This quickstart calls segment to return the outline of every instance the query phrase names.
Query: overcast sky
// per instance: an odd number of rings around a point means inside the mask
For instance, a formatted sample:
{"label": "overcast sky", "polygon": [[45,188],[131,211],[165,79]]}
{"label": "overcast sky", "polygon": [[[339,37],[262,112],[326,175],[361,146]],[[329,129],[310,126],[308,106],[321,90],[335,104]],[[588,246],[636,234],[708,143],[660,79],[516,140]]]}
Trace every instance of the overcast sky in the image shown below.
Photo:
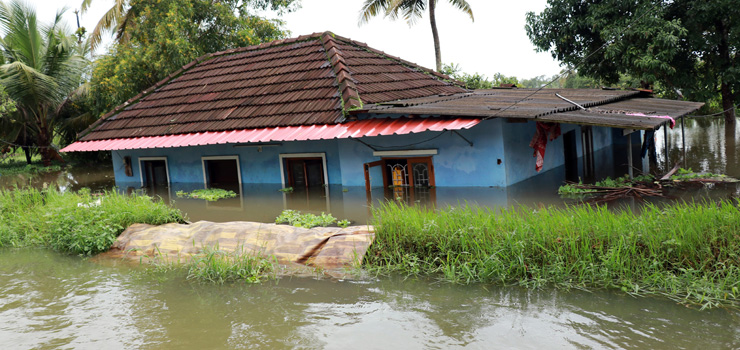
{"label": "overcast sky", "polygon": [[[525,14],[529,11],[539,12],[546,7],[546,0],[496,1],[487,0],[468,0],[475,15],[475,22],[471,22],[468,16],[443,1],[437,6],[437,19],[442,51],[442,61],[446,63],[455,62],[465,71],[472,73],[477,72],[490,77],[497,72],[522,78],[544,75],[550,76],[558,73],[561,69],[548,53],[537,53],[527,37],[525,30]],[[283,16],[288,30],[295,36],[316,32],[331,31],[338,35],[366,43],[375,48],[429,68],[434,68],[434,50],[428,16],[423,18],[410,28],[403,20],[393,21],[379,17],[362,26],[358,26],[358,19],[363,0],[302,0],[302,7],[297,11]],[[82,0],[30,0],[31,4],[36,8],[40,20],[50,22],[58,8],[66,7],[65,19],[70,27],[76,27],[73,10],[80,7]],[[115,0],[93,0],[91,9],[81,17],[81,24],[90,31]]]}

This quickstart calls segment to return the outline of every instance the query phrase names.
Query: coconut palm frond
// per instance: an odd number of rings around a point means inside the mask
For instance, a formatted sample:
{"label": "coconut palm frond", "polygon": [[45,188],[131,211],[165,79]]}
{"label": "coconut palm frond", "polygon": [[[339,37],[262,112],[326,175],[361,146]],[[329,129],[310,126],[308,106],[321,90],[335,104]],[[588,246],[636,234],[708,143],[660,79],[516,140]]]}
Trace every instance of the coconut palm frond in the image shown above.
{"label": "coconut palm frond", "polygon": [[135,14],[131,11],[125,11],[122,16],[118,23],[116,30],[115,36],[116,40],[120,43],[125,43],[129,41],[129,29],[134,27],[136,24],[135,18]]}
{"label": "coconut palm frond", "polygon": [[474,15],[470,6],[466,0],[448,0],[451,5],[452,5],[461,11],[469,15],[471,21],[474,21]]}
{"label": "coconut palm frond", "polygon": [[91,4],[92,0],[83,0],[80,7],[80,12],[84,14],[89,8]]}
{"label": "coconut palm frond", "polygon": [[40,104],[44,102],[55,101],[61,102],[59,95],[59,85],[56,79],[46,75],[20,61],[16,61],[0,66],[0,71],[3,75],[2,83],[10,97],[22,105],[27,105]]}
{"label": "coconut palm frond", "polygon": [[376,16],[380,14],[386,15],[388,9],[391,4],[392,0],[365,0],[362,8],[360,12],[359,24],[361,25],[367,23],[371,18]]}
{"label": "coconut palm frond", "polygon": [[115,0],[114,4],[103,16],[96,25],[92,32],[90,34],[91,42],[91,48],[93,51],[99,46],[102,41],[102,35],[106,32],[112,31],[117,33],[121,23],[125,21],[132,21],[127,10],[128,4],[128,0]]}

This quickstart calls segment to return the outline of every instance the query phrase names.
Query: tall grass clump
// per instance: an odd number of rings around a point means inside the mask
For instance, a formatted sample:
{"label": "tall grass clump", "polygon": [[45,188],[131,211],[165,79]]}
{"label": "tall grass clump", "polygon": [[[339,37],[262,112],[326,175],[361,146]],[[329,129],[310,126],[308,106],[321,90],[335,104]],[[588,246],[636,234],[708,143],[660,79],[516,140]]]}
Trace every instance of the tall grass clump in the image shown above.
{"label": "tall grass clump", "polygon": [[274,258],[270,259],[260,256],[238,252],[227,252],[221,251],[216,248],[206,248],[203,252],[188,258],[175,262],[156,257],[150,264],[150,271],[157,273],[165,273],[170,274],[174,272],[183,275],[188,280],[211,284],[219,284],[239,282],[252,283],[259,283],[266,279],[275,278],[277,262]]}
{"label": "tall grass clump", "polygon": [[365,259],[366,267],[381,272],[398,272],[408,274],[438,274],[453,282],[493,282],[537,287],[547,284],[569,288],[618,288],[635,295],[658,294],[708,307],[721,305],[740,306],[740,207],[734,202],[727,201],[719,203],[681,203],[666,207],[648,206],[640,213],[608,211],[605,207],[583,206],[560,209],[551,208],[541,209],[521,208],[493,209],[464,205],[437,211],[390,202],[374,208],[372,221],[375,226],[376,238]]}
{"label": "tall grass clump", "polygon": [[92,255],[109,249],[117,237],[125,228],[134,223],[160,224],[185,221],[181,212],[151,198],[143,195],[124,195],[114,191],[93,195],[88,189],[77,192],[62,192],[52,189],[17,188],[13,190],[0,190],[0,247],[21,247],[38,246],[49,247],[61,252],[82,255]]}

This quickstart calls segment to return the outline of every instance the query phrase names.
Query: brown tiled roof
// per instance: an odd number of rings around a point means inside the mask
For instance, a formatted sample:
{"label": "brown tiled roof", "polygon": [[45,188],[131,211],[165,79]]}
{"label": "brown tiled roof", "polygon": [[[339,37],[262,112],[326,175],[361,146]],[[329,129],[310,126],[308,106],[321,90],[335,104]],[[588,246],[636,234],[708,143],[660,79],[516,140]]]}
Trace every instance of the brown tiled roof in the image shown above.
{"label": "brown tiled roof", "polygon": [[514,89],[502,89],[480,90],[446,96],[433,96],[366,105],[361,109],[352,110],[352,114],[397,115],[424,115],[461,117],[525,119],[541,121],[633,129],[653,129],[667,122],[662,116],[679,118],[700,108],[704,103],[651,98],[648,92],[634,90],[586,89]]}
{"label": "brown tiled roof", "polygon": [[345,115],[368,104],[404,99],[453,94],[466,91],[448,77],[371,48],[364,44],[325,32],[206,55],[189,64],[107,114],[89,128],[82,141],[214,131],[294,125],[329,124],[343,121]]}

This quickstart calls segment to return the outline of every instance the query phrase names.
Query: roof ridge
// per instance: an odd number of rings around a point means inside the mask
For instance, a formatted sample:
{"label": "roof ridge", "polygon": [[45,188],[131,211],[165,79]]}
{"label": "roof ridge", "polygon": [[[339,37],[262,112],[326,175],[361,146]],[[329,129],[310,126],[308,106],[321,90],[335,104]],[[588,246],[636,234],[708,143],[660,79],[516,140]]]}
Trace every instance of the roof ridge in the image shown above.
{"label": "roof ridge", "polygon": [[[346,116],[351,110],[362,108],[363,103],[360,97],[358,89],[341,51],[336,44],[333,33],[326,31],[321,37],[321,43],[325,51],[328,60],[336,77],[339,92],[339,96],[342,103],[342,117]],[[336,121],[341,122],[342,120]]]}
{"label": "roof ridge", "polygon": [[212,53],[213,57],[217,57],[239,53],[245,52],[265,49],[273,47],[314,40],[319,40],[325,33],[332,33],[327,31],[328,32],[316,32],[311,34],[303,35],[297,37],[281,39],[248,46],[229,49]]}

